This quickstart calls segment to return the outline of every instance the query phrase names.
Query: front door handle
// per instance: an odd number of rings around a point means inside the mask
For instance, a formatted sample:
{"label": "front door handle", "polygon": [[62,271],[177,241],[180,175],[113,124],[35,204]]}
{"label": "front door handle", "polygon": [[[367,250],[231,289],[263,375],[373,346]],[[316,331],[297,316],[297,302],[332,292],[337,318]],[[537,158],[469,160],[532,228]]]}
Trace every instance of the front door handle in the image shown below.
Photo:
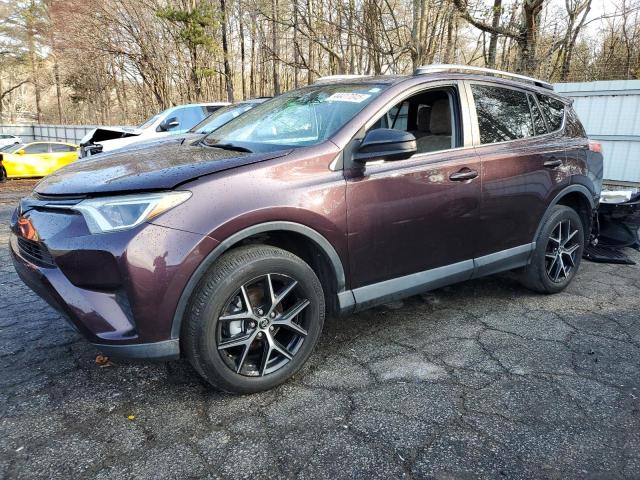
{"label": "front door handle", "polygon": [[558,159],[552,159],[544,162],[544,167],[547,168],[553,169],[558,167],[562,165],[562,161]]}
{"label": "front door handle", "polygon": [[478,171],[467,168],[463,168],[463,169],[457,172],[450,175],[449,179],[453,181],[462,181],[471,180],[478,177]]}

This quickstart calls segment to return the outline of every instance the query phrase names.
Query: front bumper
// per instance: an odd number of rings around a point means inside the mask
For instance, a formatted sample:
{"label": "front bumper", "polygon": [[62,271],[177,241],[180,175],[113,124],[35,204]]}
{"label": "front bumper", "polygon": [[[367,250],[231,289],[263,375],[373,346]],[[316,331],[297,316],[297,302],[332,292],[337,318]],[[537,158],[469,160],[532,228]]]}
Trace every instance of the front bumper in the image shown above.
{"label": "front bumper", "polygon": [[33,209],[20,215],[23,222],[28,220],[33,229],[31,240],[27,240],[18,225],[17,212],[12,219],[10,245],[16,271],[25,284],[57,310],[88,340],[107,355],[130,358],[174,359],[180,355],[179,339],[171,336],[171,329],[176,307],[189,279],[204,257],[218,244],[209,237],[151,224],[144,224],[132,230],[110,234],[92,235],[87,232],[82,216],[70,212]]}

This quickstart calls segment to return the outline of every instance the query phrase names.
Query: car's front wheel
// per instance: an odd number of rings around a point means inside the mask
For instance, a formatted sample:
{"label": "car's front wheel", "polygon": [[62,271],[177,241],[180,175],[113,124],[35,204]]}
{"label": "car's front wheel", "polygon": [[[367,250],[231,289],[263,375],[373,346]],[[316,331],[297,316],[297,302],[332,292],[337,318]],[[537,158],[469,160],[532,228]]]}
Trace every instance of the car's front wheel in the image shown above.
{"label": "car's front wheel", "polygon": [[522,272],[521,281],[528,288],[543,293],[558,293],[568,286],[576,274],[580,264],[584,246],[584,228],[582,220],[576,211],[568,206],[556,205],[550,213],[539,232],[530,264]]}
{"label": "car's front wheel", "polygon": [[266,245],[251,245],[235,249],[222,256],[202,279],[193,297],[182,327],[181,341],[187,357],[194,367],[210,384],[222,390],[237,393],[250,393],[269,389],[285,381],[301,368],[310,355],[320,336],[325,316],[325,304],[322,286],[314,272],[303,260],[287,251]]}

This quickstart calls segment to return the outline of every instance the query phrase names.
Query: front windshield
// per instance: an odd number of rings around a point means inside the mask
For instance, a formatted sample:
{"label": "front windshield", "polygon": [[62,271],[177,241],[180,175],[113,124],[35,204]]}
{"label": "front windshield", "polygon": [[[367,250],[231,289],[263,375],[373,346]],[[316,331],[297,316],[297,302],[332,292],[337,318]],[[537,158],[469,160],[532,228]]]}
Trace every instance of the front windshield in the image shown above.
{"label": "front windshield", "polygon": [[153,125],[160,116],[162,114],[157,114],[155,115],[146,121],[137,128],[142,129],[148,128]]}
{"label": "front windshield", "polygon": [[243,103],[245,104],[230,105],[219,109],[211,115],[203,120],[189,131],[191,132],[201,134],[208,134],[212,132],[241,114],[249,110],[258,104]]}
{"label": "front windshield", "polygon": [[13,144],[11,145],[7,145],[3,147],[0,148],[0,152],[1,151],[9,153],[13,153],[17,151],[25,146],[25,144]]}
{"label": "front windshield", "polygon": [[382,85],[370,84],[326,84],[308,87],[292,91],[274,98],[256,107],[219,128],[205,138],[205,144],[216,147],[216,144],[237,146],[252,151],[270,151],[283,147],[291,148],[319,144],[330,137],[350,120],[384,90]]}

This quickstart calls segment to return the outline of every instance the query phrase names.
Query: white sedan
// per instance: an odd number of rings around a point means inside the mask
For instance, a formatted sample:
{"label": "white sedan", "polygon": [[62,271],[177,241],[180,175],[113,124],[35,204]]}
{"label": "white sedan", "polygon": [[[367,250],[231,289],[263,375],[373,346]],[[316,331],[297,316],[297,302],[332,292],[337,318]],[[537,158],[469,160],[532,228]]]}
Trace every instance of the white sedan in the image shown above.
{"label": "white sedan", "polygon": [[22,143],[22,139],[20,137],[8,134],[1,134],[0,132],[0,148],[16,144]]}

